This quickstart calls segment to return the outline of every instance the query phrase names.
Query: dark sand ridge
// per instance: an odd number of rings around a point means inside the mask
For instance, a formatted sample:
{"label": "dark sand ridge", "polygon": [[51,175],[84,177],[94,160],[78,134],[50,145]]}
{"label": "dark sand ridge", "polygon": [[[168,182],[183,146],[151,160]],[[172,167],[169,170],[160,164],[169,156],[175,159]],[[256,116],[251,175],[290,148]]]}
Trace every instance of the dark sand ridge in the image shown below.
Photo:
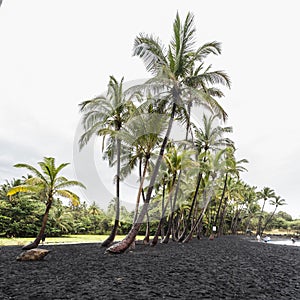
{"label": "dark sand ridge", "polygon": [[175,298],[180,299],[300,299],[300,247],[274,245],[252,241],[244,237],[228,236],[209,241],[208,239],[194,240],[187,244],[179,244],[171,242],[167,245],[160,244],[153,248],[148,246],[138,245],[134,251],[119,255],[104,254],[104,249],[98,244],[81,244],[40,246],[51,251],[44,261],[30,262],[19,262],[14,259],[21,251],[21,247],[14,246],[0,247],[0,299],[171,299]]}

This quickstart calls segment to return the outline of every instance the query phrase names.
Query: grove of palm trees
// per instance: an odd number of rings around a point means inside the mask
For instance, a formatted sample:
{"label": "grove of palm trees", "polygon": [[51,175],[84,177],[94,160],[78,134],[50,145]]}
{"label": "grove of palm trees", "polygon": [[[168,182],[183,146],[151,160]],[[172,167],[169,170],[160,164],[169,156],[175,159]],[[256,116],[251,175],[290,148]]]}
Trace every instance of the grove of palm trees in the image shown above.
{"label": "grove of palm trees", "polygon": [[[230,116],[221,105],[226,100],[226,93],[232,86],[230,75],[207,62],[212,56],[217,60],[222,54],[222,44],[217,41],[206,41],[203,45],[198,44],[193,12],[182,16],[176,14],[169,43],[165,44],[152,33],[139,33],[134,40],[132,55],[143,62],[150,77],[142,83],[125,88],[125,79],[109,75],[107,91],[99,96],[78,103],[83,133],[77,142],[81,151],[95,138],[101,140],[101,149],[97,150],[99,155],[115,173],[113,181],[115,189],[109,207],[101,207],[101,199],[88,199],[88,203],[79,197],[78,189],[88,189],[87,183],[64,177],[63,172],[68,163],[58,162],[52,157],[43,157],[35,166],[19,161],[14,167],[26,169],[22,178],[8,180],[0,186],[0,232],[2,237],[34,237],[34,242],[22,246],[25,251],[36,248],[45,248],[51,251],[45,259],[47,263],[40,266],[13,264],[14,276],[8,275],[8,284],[2,290],[3,299],[28,299],[22,287],[15,298],[11,287],[16,279],[26,286],[25,278],[31,271],[34,277],[40,276],[37,269],[42,272],[38,285],[44,282],[51,287],[42,299],[144,299],[176,297],[183,299],[199,299],[204,296],[216,299],[258,298],[263,295],[276,291],[278,299],[296,299],[300,296],[299,275],[299,252],[297,247],[269,245],[256,242],[256,235],[263,236],[283,232],[296,238],[300,233],[300,222],[283,211],[287,202],[271,187],[257,188],[242,179],[252,161],[237,156],[239,146],[231,137],[232,132],[240,129],[229,126]],[[44,235],[55,236],[78,234],[108,235],[105,240],[93,245],[39,245]],[[121,205],[120,199],[124,184],[131,175],[137,178],[135,193],[131,195],[135,208],[131,210]],[[65,282],[64,276],[72,283],[73,290],[64,286],[62,290],[52,283],[56,280]],[[20,248],[7,251],[1,263],[17,254]],[[269,279],[278,274],[280,284]],[[38,296],[34,289],[30,287],[31,295]],[[266,203],[274,210],[266,212]],[[120,240],[116,239],[120,233],[126,236]],[[1,247],[1,255],[7,250]],[[281,281],[285,275],[289,281]]]}

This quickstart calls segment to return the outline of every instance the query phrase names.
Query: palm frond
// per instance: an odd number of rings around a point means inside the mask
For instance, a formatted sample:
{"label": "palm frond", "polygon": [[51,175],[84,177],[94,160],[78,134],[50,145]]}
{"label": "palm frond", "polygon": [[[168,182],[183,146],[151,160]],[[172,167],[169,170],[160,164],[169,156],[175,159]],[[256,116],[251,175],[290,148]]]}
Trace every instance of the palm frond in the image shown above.
{"label": "palm frond", "polygon": [[164,47],[159,39],[155,38],[151,35],[141,34],[135,38],[133,52],[133,56],[139,56],[143,61],[145,65],[147,70],[154,74],[156,74],[160,70],[162,66],[167,64],[165,55],[165,51]]}
{"label": "palm frond", "polygon": [[25,183],[28,185],[40,185],[45,184],[45,182],[42,178],[38,177],[32,177],[27,179],[26,178]]}
{"label": "palm frond", "polygon": [[11,196],[17,194],[15,193],[26,192],[30,192],[34,193],[40,190],[40,186],[23,185],[19,185],[21,186],[17,186],[12,188],[7,192],[7,196]]}
{"label": "palm frond", "polygon": [[19,168],[25,168],[35,175],[35,176],[41,178],[44,182],[48,182],[47,181],[43,175],[42,174],[42,173],[37,170],[37,169],[30,165],[22,163],[21,163],[14,165],[14,167]]}
{"label": "palm frond", "polygon": [[198,75],[191,79],[195,82],[203,82],[208,83],[212,85],[219,84],[226,86],[229,88],[231,87],[231,81],[228,75],[223,71],[214,71],[210,72],[205,72],[202,74]]}
{"label": "palm frond", "polygon": [[193,93],[196,97],[197,96],[194,103],[199,105],[203,105],[204,104],[208,105],[211,109],[218,117],[223,119],[224,121],[226,120],[228,116],[224,109],[221,106],[213,97],[204,92],[200,90],[194,90]]}
{"label": "palm frond", "polygon": [[57,189],[56,194],[61,196],[63,197],[71,200],[73,206],[78,206],[80,204],[80,200],[79,196],[72,192],[68,190],[58,190]]}
{"label": "palm frond", "polygon": [[193,14],[189,12],[186,17],[184,24],[182,26],[180,19],[178,12],[177,12],[175,20],[173,26],[173,38],[171,42],[171,46],[173,54],[174,60],[174,69],[171,69],[174,74],[176,78],[184,77],[187,70],[187,66],[191,64],[190,56],[189,56],[193,49],[193,46],[195,42],[195,33],[194,18]]}
{"label": "palm frond", "polygon": [[78,181],[72,180],[68,180],[68,181],[60,183],[55,186],[55,190],[58,191],[60,189],[62,189],[68,187],[75,186],[80,187],[85,189],[86,188],[85,185]]}
{"label": "palm frond", "polygon": [[196,59],[200,61],[202,61],[210,54],[218,55],[221,54],[221,43],[217,42],[218,41],[214,41],[212,42],[206,43],[196,50]]}
{"label": "palm frond", "polygon": [[55,175],[54,173],[55,177],[56,177],[57,174],[64,168],[70,164],[71,163],[63,163],[59,165],[55,170]]}

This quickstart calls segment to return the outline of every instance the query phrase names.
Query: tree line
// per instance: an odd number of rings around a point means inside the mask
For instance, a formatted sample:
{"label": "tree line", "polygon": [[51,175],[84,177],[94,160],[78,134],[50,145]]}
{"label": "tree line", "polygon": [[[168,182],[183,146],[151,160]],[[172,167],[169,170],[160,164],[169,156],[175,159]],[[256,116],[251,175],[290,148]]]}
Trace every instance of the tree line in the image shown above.
{"label": "tree line", "polygon": [[[53,208],[50,212],[46,230],[47,236],[60,236],[68,234],[85,234],[108,235],[114,222],[115,210],[115,204],[113,200],[104,211],[94,202],[89,205],[84,202],[75,206],[70,203],[65,205],[62,200],[58,198],[54,200]],[[25,178],[10,180],[0,186],[0,237],[35,237],[40,228],[45,206],[43,199],[39,199],[33,194],[19,193],[10,197],[6,194],[12,187],[20,185],[25,181]],[[282,211],[275,214],[264,212],[263,216],[264,220],[268,220],[273,214],[272,218],[265,228],[269,231],[276,229],[294,232],[300,232],[300,220],[295,220],[288,214]],[[241,219],[237,228],[238,232],[246,233],[247,229],[253,230],[257,228],[261,207],[257,205],[256,213],[251,221],[251,226],[247,228],[248,223],[248,213],[246,207],[241,214]],[[125,206],[120,206],[120,224],[118,233],[123,235],[127,233],[131,225],[134,215],[134,211],[128,211]],[[159,220],[154,220],[150,225],[150,235],[154,237],[158,224]],[[147,231],[147,227],[144,223],[138,234],[146,235]],[[204,228],[208,228],[208,222],[209,218],[204,217]],[[230,217],[228,215],[227,226],[229,230]],[[165,223],[162,230],[166,232],[167,228]],[[201,234],[205,237],[205,232],[203,228]],[[157,214],[154,210],[150,214]],[[224,233],[231,233],[228,229]],[[215,210],[215,205],[210,207]],[[217,213],[212,211],[210,214]]]}

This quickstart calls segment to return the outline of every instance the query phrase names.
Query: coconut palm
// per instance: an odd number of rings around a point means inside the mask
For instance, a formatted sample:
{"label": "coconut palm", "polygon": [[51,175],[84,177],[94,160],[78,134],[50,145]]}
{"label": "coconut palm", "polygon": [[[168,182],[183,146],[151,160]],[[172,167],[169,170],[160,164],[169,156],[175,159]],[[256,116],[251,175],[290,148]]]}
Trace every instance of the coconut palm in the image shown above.
{"label": "coconut palm", "polygon": [[247,208],[249,192],[252,188],[247,184],[241,181],[239,181],[235,184],[237,185],[236,187],[238,191],[238,193],[236,193],[236,197],[234,198],[231,206],[232,208],[232,216],[230,229],[232,234],[236,234],[238,229],[239,224],[241,221],[243,217],[243,213],[246,209]]}
{"label": "coconut palm", "polygon": [[74,220],[73,216],[71,212],[65,210],[61,203],[55,204],[60,201],[55,201],[53,204],[54,206],[52,210],[50,211],[48,219],[48,224],[50,223],[52,228],[55,228],[56,232],[57,233],[61,234],[62,233],[67,233],[71,231],[74,226]]}
{"label": "coconut palm", "polygon": [[42,237],[45,231],[46,226],[49,213],[54,200],[54,196],[59,196],[64,197],[70,199],[73,205],[79,205],[79,196],[67,189],[66,188],[74,186],[85,188],[83,184],[77,181],[73,180],[69,180],[62,176],[59,176],[60,171],[68,165],[70,164],[66,163],[60,164],[57,168],[55,165],[55,159],[51,157],[44,157],[43,161],[38,163],[41,169],[41,171],[32,166],[28,164],[16,164],[15,167],[20,168],[24,168],[34,175],[33,177],[26,179],[24,184],[14,187],[9,190],[7,194],[9,196],[22,192],[40,194],[43,198],[46,205],[46,209],[43,217],[41,229],[36,238],[35,241],[23,247],[26,250],[36,248],[39,244]]}
{"label": "coconut palm", "polygon": [[[202,119],[203,123],[203,127],[198,128],[193,124],[194,132],[194,139],[193,144],[196,150],[199,161],[200,159],[200,164],[206,161],[208,151],[214,151],[219,150],[223,147],[228,146],[233,146],[233,142],[229,138],[223,137],[224,134],[232,132],[232,127],[224,127],[215,124],[217,116],[212,114],[209,118],[204,114]],[[202,178],[202,173],[203,172],[199,171],[197,178],[196,186],[194,195],[191,204],[191,208],[188,215],[187,224],[178,241],[183,241],[188,230],[188,226],[191,222],[191,217],[194,211],[195,206],[199,191]]]}
{"label": "coconut palm", "polygon": [[263,204],[261,208],[260,216],[259,217],[257,230],[256,234],[259,235],[261,235],[262,227],[262,222],[264,209],[266,201],[271,198],[275,198],[275,194],[274,190],[268,187],[264,187],[261,191],[257,193],[258,200],[259,199],[263,199]]}
{"label": "coconut palm", "polygon": [[[109,137],[104,157],[109,160],[109,165],[113,166],[116,160],[116,173],[115,180],[116,184],[115,209],[115,218],[114,225],[110,234],[106,240],[102,244],[103,248],[109,245],[113,242],[116,235],[119,224],[120,212],[120,205],[119,201],[120,195],[120,190],[121,142],[117,135],[126,121],[129,119],[131,110],[133,106],[132,101],[126,97],[123,91],[123,77],[119,83],[112,75],[110,79],[106,96],[99,96],[93,99],[85,101],[79,104],[81,113],[83,114],[82,123],[85,131],[80,138],[79,142],[80,148],[86,145],[94,135],[98,136]],[[106,141],[103,138],[103,149]]]}
{"label": "coconut palm", "polygon": [[256,186],[252,186],[244,193],[245,199],[245,212],[244,212],[246,220],[245,225],[245,231],[247,234],[250,230],[250,235],[253,232],[249,229],[251,228],[251,223],[252,219],[256,213],[260,210],[260,208],[257,202],[257,198],[256,193],[255,191],[257,187]]}
{"label": "coconut palm", "polygon": [[218,174],[223,172],[225,161],[223,157],[226,150],[227,149],[223,149],[218,151],[213,155],[207,151],[206,155],[206,159],[202,162],[201,166],[202,170],[200,172],[205,175],[203,191],[202,196],[203,203],[202,204],[202,210],[200,214],[197,218],[193,225],[191,230],[187,236],[183,240],[184,243],[188,242],[191,239],[194,232],[202,220],[210,202],[212,197],[215,192],[216,181]]}
{"label": "coconut palm", "polygon": [[[141,196],[145,201],[144,185],[147,173],[149,173],[151,168],[151,160],[156,157],[155,150],[159,147],[159,143],[161,140],[161,136],[166,127],[166,118],[159,114],[153,112],[149,114],[149,110],[145,113],[139,109],[134,113],[134,115],[124,126],[117,136],[122,140],[122,145],[128,149],[122,157],[123,167],[122,165],[121,173],[126,176],[129,173],[136,167],[138,168],[139,178],[139,184],[133,221],[134,223],[137,218],[139,210]],[[146,214],[147,220],[147,228],[144,242],[149,243],[150,226],[148,213]]]}
{"label": "coconut palm", "polygon": [[22,180],[20,179],[16,179],[14,178],[10,181],[6,180],[6,183],[2,184],[0,190],[0,198],[1,200],[5,200],[9,201],[11,197],[10,198],[7,194],[9,190],[13,187],[14,187],[18,186],[22,184]]}
{"label": "coconut palm", "polygon": [[[178,183],[179,178],[179,174],[183,174],[180,172],[184,172],[191,169],[198,168],[198,164],[191,159],[194,152],[190,150],[185,150],[183,146],[181,150],[179,145],[179,147],[172,145],[168,148],[168,152],[164,156],[164,161],[167,167],[167,171],[169,175],[170,181],[170,185],[169,190],[172,191],[175,185],[176,187],[174,194],[175,196],[171,195],[170,202],[170,207],[171,211],[169,216],[168,229],[166,234],[161,243],[168,243],[172,230],[173,226],[173,222],[174,214],[178,207],[179,206],[177,202],[178,198],[179,188],[178,189],[179,181]],[[175,238],[172,233],[172,238]]]}
{"label": "coconut palm", "polygon": [[153,113],[141,113],[134,116],[128,121],[120,131],[118,135],[124,146],[128,148],[128,150],[122,157],[122,161],[123,165],[121,170],[123,175],[126,175],[131,172],[133,168],[138,167],[139,179],[139,186],[136,204],[135,216],[134,221],[135,221],[138,214],[138,209],[141,196],[143,193],[144,182],[146,178],[147,172],[149,169],[150,160],[156,156],[154,151],[157,149],[161,140],[161,136],[166,128],[166,118],[159,114]]}
{"label": "coconut palm", "polygon": [[[217,225],[220,214],[221,208],[223,204],[224,199],[228,181],[230,177],[235,177],[239,179],[239,176],[240,172],[243,172],[248,170],[242,165],[249,162],[247,161],[249,160],[243,159],[237,161],[234,155],[235,149],[232,147],[227,147],[226,150],[226,159],[225,157],[226,162],[224,167],[224,171],[225,175],[223,185],[222,192],[216,215],[215,214],[214,225],[218,226]],[[218,231],[218,235],[222,234],[221,230],[221,225],[219,222]]]}
{"label": "coconut palm", "polygon": [[94,200],[93,203],[89,206],[88,211],[92,216],[92,221],[94,229],[94,234],[96,234],[97,223],[99,223],[100,216],[103,215],[103,211],[100,208],[96,203]]}
{"label": "coconut palm", "polygon": [[275,208],[274,210],[267,219],[261,231],[261,233],[262,235],[264,231],[267,226],[273,218],[275,213],[276,213],[278,207],[286,204],[286,202],[284,198],[283,200],[280,196],[276,196],[275,195],[274,200],[270,199],[270,205],[275,206]]}
{"label": "coconut palm", "polygon": [[[133,55],[141,57],[144,62],[147,70],[151,72],[154,76],[153,80],[148,81],[148,86],[159,85],[164,93],[165,97],[159,97],[170,104],[170,115],[167,129],[160,150],[157,160],[154,167],[145,199],[145,203],[136,221],[127,236],[120,242],[107,249],[108,252],[119,253],[124,252],[132,242],[137,234],[148,208],[154,186],[168,141],[176,113],[180,111],[186,110],[184,102],[184,89],[185,85],[184,81],[194,66],[196,61],[200,60],[200,56],[195,53],[200,53],[199,49],[194,50],[195,33],[194,18],[192,14],[188,13],[184,22],[182,23],[177,13],[173,26],[173,39],[166,49],[160,41],[160,40],[150,35],[141,34],[135,38]],[[208,102],[211,107],[216,111],[223,113],[224,118],[226,114],[215,100],[202,92],[194,91],[195,98]]]}

